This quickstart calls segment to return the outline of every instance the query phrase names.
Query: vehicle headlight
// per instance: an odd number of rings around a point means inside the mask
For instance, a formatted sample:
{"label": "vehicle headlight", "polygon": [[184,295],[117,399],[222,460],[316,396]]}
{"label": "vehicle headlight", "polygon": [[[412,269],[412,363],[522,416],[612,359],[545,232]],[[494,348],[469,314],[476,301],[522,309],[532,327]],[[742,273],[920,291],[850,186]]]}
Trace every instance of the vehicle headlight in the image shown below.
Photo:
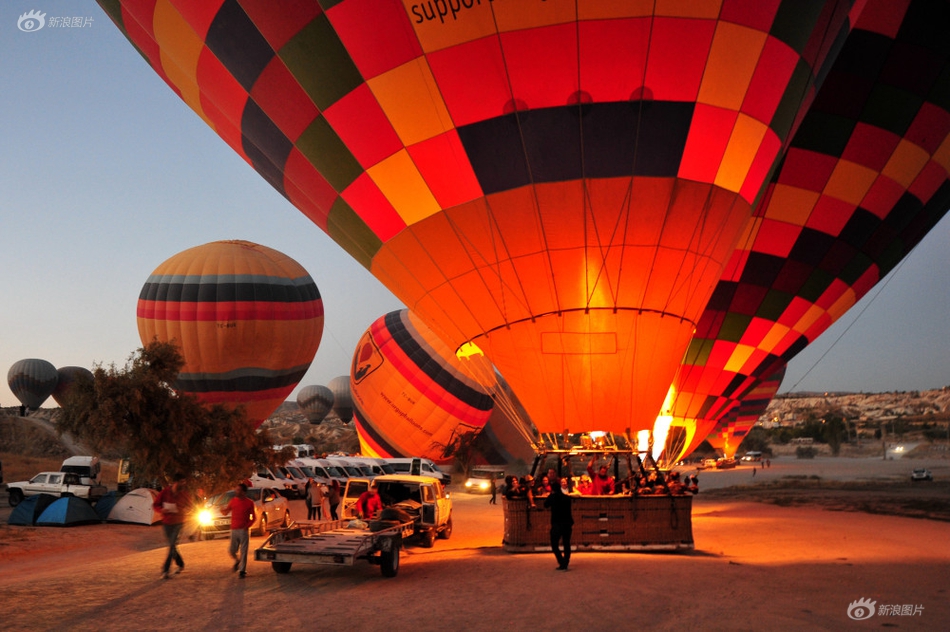
{"label": "vehicle headlight", "polygon": [[198,517],[198,521],[199,525],[204,526],[210,526],[213,522],[212,512],[208,509],[204,509],[199,512]]}
{"label": "vehicle headlight", "polygon": [[479,487],[484,490],[489,488],[489,484],[487,481],[483,481],[479,483]]}
{"label": "vehicle headlight", "polygon": [[468,480],[465,482],[465,486],[468,488],[472,486],[472,481]]}

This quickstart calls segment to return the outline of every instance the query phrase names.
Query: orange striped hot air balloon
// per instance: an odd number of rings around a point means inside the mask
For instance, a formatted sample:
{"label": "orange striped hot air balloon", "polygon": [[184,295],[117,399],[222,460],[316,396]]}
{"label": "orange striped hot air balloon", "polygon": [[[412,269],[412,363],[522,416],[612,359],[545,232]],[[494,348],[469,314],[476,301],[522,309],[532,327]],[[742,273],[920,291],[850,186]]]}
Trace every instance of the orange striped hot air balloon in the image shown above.
{"label": "orange striped hot air balloon", "polygon": [[176,384],[176,389],[196,395],[202,402],[244,406],[249,420],[258,425],[283,402],[308,370],[321,341],[324,319],[323,305],[316,283],[299,263],[279,252],[247,241],[218,241],[186,250],[165,261],[150,276],[141,291],[137,307],[138,331],[144,345],[154,340],[179,343],[185,364]]}
{"label": "orange striped hot air balloon", "polygon": [[453,349],[441,340],[407,309],[390,313],[376,320],[363,335],[354,354],[351,373],[351,386],[355,421],[363,454],[380,457],[424,457],[443,464],[450,457],[446,449],[461,435],[479,432],[488,420],[494,404],[487,391],[466,374]]}
{"label": "orange striped hot air balloon", "polygon": [[226,142],[274,187],[370,271],[452,347],[476,344],[503,374],[541,432],[634,431],[652,426],[712,290],[825,67],[863,3],[850,0],[686,1],[526,0],[446,2],[441,0],[307,0],[276,5],[257,1],[99,0],[105,10],[160,77]]}

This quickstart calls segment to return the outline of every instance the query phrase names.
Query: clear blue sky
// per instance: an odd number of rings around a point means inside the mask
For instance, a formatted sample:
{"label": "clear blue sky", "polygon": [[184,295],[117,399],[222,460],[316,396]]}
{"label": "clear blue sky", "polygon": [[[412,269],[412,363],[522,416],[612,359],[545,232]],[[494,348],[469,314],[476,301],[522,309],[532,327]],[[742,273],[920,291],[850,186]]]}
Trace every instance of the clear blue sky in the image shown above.
{"label": "clear blue sky", "polygon": [[[92,0],[31,2],[8,0],[0,4],[0,320],[0,376],[18,359],[38,356],[58,366],[121,363],[140,345],[135,318],[136,297],[148,275],[165,259],[186,248],[220,239],[246,239],[280,250],[300,262],[312,274],[325,300],[326,328],[320,349],[302,385],[321,384],[348,371],[350,356],[363,330],[376,318],[403,305],[242,161],[157,77]],[[850,331],[798,386],[799,390],[906,390],[950,385],[950,343],[945,332],[950,303],[950,222],[945,219],[925,241]],[[93,18],[90,27],[48,28],[27,34],[17,29],[18,16],[33,9],[58,17]],[[783,390],[795,384],[838,335],[836,326],[791,364]],[[18,404],[2,379],[0,405]],[[842,322],[852,322],[854,310]]]}

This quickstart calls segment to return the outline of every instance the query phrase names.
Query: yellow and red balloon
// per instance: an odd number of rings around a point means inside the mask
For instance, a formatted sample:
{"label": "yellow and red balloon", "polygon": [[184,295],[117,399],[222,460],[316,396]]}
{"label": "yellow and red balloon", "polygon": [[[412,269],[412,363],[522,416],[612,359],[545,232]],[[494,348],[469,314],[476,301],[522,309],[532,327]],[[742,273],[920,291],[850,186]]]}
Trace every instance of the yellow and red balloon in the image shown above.
{"label": "yellow and red balloon", "polygon": [[176,341],[186,362],[175,386],[178,390],[195,395],[202,402],[244,406],[249,420],[259,425],[284,401],[306,373],[320,344],[324,322],[323,302],[315,282],[300,264],[278,251],[246,241],[218,241],[188,249],[163,262],[150,276],[141,291],[137,307],[138,331],[144,345],[155,339],[165,342]]}

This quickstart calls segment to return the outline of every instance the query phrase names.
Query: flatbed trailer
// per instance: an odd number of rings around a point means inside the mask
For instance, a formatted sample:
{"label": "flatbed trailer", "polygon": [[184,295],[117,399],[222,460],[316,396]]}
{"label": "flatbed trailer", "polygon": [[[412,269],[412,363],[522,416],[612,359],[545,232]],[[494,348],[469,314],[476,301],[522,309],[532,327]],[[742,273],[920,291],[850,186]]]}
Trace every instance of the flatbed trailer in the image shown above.
{"label": "flatbed trailer", "polygon": [[293,563],[352,566],[357,559],[365,559],[371,563],[380,565],[382,574],[387,577],[393,577],[397,575],[403,539],[411,536],[414,531],[414,522],[388,523],[374,531],[368,524],[366,528],[354,528],[350,519],[319,523],[294,523],[290,527],[273,532],[253,554],[256,561],[270,562],[274,571],[281,574],[289,572]]}

